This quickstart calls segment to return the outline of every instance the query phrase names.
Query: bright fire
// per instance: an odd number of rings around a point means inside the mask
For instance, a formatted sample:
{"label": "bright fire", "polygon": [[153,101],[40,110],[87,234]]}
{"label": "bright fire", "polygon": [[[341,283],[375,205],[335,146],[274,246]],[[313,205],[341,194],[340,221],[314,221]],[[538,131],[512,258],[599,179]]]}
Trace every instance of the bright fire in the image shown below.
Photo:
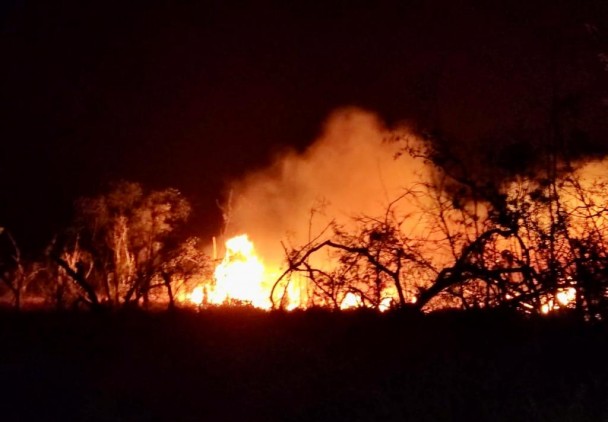
{"label": "bright fire", "polygon": [[[495,225],[491,218],[492,207],[480,200],[468,202],[463,210],[451,197],[452,181],[423,159],[429,145],[406,127],[388,128],[377,115],[356,109],[345,109],[332,114],[318,139],[302,153],[292,151],[278,156],[268,168],[256,171],[231,185],[229,200],[226,204],[230,213],[230,227],[248,228],[251,239],[259,240],[259,258],[250,239],[245,234],[228,240],[226,251],[213,276],[206,275],[202,287],[194,291],[188,284],[189,300],[198,305],[244,302],[267,310],[271,305],[269,295],[284,266],[279,239],[286,239],[288,245],[306,245],[318,235],[316,244],[331,236],[334,227],[351,240],[368,229],[367,225],[393,219],[415,251],[413,258],[403,257],[409,263],[403,269],[404,293],[401,297],[392,289],[385,287],[378,293],[378,286],[358,277],[357,268],[344,268],[335,258],[340,252],[326,249],[311,257],[311,267],[330,275],[315,275],[321,282],[332,277],[342,277],[340,270],[348,271],[348,283],[355,285],[351,292],[337,280],[327,292],[306,273],[306,265],[288,274],[273,292],[274,305],[283,309],[313,306],[330,306],[344,309],[372,306],[384,311],[399,305],[401,301],[416,302],[417,290],[428,288],[435,280],[435,274],[452,267],[455,256],[475,239],[478,234]],[[546,187],[535,178],[516,177],[500,186],[510,207],[522,207],[521,231],[518,238],[495,236],[485,242],[487,255],[479,264],[502,270],[508,293],[506,299],[514,299],[525,276],[516,272],[521,260],[540,274],[546,270],[552,259],[557,259],[565,277],[576,277],[577,270],[568,254],[579,254],[571,248],[573,244],[559,234],[553,244],[554,252],[546,251],[544,237],[554,222],[556,205],[551,202],[556,193],[545,193]],[[559,178],[559,206],[568,217],[568,237],[585,239],[597,232],[602,238],[608,227],[608,215],[604,209],[608,159],[574,164],[574,172],[565,179]],[[577,280],[560,280],[559,289],[543,293],[532,302],[525,300],[520,303],[529,312],[548,312],[575,307]],[[457,296],[446,291],[446,301],[439,296],[426,309],[462,306],[458,296],[480,298],[483,279],[458,286]],[[503,292],[497,291],[491,294],[499,301]],[[367,287],[375,291],[370,300],[367,294]],[[473,251],[469,258],[476,259],[477,252]],[[400,141],[386,143],[387,138]]]}
{"label": "bright fire", "polygon": [[197,286],[191,293],[189,298],[192,303],[198,306],[202,305],[204,298],[204,291],[203,286]]}
{"label": "bright fire", "polygon": [[[256,253],[254,245],[247,235],[243,234],[229,239],[225,244],[226,250],[224,257],[214,270],[214,284],[206,286],[199,285],[192,290],[188,297],[189,302],[197,306],[207,305],[238,304],[250,305],[262,309],[271,309],[270,291],[277,278],[277,273],[266,267]],[[281,308],[291,310],[303,306],[302,300],[302,287],[296,280],[292,280],[283,293],[285,297],[281,301]],[[340,306],[341,310],[357,308],[365,306],[360,297],[350,291],[343,298]],[[383,298],[378,309],[383,312],[391,308],[393,301],[391,289],[385,289]],[[414,297],[412,303],[416,301]]]}
{"label": "bright fire", "polygon": [[555,300],[551,299],[546,303],[542,305],[541,310],[542,313],[546,314],[551,311],[559,309],[561,307],[565,307],[569,304],[574,302],[576,298],[576,289],[571,287],[565,289],[561,289],[557,292],[555,296]]}
{"label": "bright fire", "polygon": [[199,305],[204,302],[211,304],[249,304],[257,308],[270,309],[269,289],[265,288],[265,268],[260,258],[256,255],[254,245],[245,233],[230,239],[225,243],[226,249],[225,256],[215,269],[214,276],[215,283],[206,293],[202,286],[197,286],[190,295],[190,302]]}
{"label": "bright fire", "polygon": [[351,292],[350,292],[345,295],[345,296],[340,306],[341,310],[356,308],[362,306],[361,301],[358,296]]}
{"label": "bright fire", "polygon": [[[204,305],[241,304],[249,305],[262,309],[271,309],[270,291],[276,278],[276,273],[271,273],[256,253],[254,245],[247,235],[243,234],[229,239],[225,244],[226,251],[224,257],[214,270],[214,283],[209,285],[197,285],[188,296],[189,302],[199,307]],[[570,287],[558,290],[553,296],[547,297],[541,308],[542,313],[547,313],[567,306],[576,299],[576,290]],[[283,308],[289,310],[302,306],[300,302],[300,286],[293,282],[288,288],[286,299],[283,303]],[[357,308],[364,306],[359,296],[349,291],[343,298],[339,308],[343,310]],[[383,312],[390,309],[395,299],[396,293],[389,289],[385,289],[383,298],[378,309]],[[411,303],[416,303],[416,297],[411,297]]]}

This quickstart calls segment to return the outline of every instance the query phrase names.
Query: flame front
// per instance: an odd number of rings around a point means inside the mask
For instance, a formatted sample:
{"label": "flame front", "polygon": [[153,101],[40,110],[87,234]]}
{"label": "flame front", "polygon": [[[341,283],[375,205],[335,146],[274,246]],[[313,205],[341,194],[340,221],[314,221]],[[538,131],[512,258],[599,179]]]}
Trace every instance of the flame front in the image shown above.
{"label": "flame front", "polygon": [[216,268],[214,273],[215,285],[209,293],[208,302],[214,304],[220,304],[233,302],[250,304],[258,308],[269,309],[271,305],[269,297],[269,290],[264,287],[265,267],[256,254],[253,244],[246,234],[230,238],[226,243],[226,252],[224,258]]}
{"label": "flame front", "polygon": [[544,315],[552,311],[567,307],[571,304],[575,302],[576,298],[576,289],[569,287],[564,289],[559,289],[557,293],[554,296],[554,298],[549,298],[547,302],[541,306],[541,311]]}
{"label": "flame front", "polygon": [[[276,279],[276,273],[267,268],[256,253],[254,245],[246,233],[229,239],[225,244],[225,256],[214,270],[214,283],[199,284],[187,295],[187,300],[193,305],[198,306],[231,304],[238,305],[249,305],[262,309],[272,309],[272,303],[270,297],[271,288]],[[544,295],[540,311],[544,314],[569,306],[576,300],[576,290],[571,287],[560,289],[553,294]],[[285,287],[281,301],[282,309],[290,310],[300,307],[306,308],[303,302],[301,281],[294,280]],[[392,288],[385,288],[378,308],[382,313],[392,308],[396,300],[396,291]],[[348,292],[342,299],[339,307],[343,310],[357,308],[366,306],[358,295]],[[416,303],[416,296],[411,296],[410,303]]]}
{"label": "flame front", "polygon": [[189,296],[189,299],[192,304],[199,306],[201,306],[204,300],[204,290],[203,286],[197,286],[191,293]]}

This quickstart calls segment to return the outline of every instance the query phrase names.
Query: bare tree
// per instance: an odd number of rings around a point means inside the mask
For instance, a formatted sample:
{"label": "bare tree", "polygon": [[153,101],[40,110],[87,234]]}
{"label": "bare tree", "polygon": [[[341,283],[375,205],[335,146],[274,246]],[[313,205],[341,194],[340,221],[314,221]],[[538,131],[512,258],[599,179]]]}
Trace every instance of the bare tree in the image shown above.
{"label": "bare tree", "polygon": [[34,262],[26,262],[22,257],[21,251],[14,238],[7,229],[0,227],[0,235],[3,235],[8,241],[11,250],[7,261],[0,262],[0,280],[8,289],[11,292],[15,309],[21,309],[23,296],[28,287],[45,268],[40,263]]}
{"label": "bare tree", "polygon": [[[415,195],[414,191],[408,191],[388,205],[385,214],[377,218],[366,216],[353,217],[358,229],[355,233],[349,233],[333,221],[317,236],[305,245],[300,247],[285,247],[287,263],[287,269],[276,281],[271,292],[271,301],[275,307],[281,305],[291,277],[295,275],[303,276],[312,286],[313,305],[331,306],[338,309],[347,295],[351,295],[357,298],[361,306],[376,308],[391,306],[405,307],[414,300],[416,286],[404,284],[409,280],[404,275],[433,270],[431,265],[420,252],[420,242],[404,235],[401,226],[409,216],[398,216],[394,208],[402,199]],[[310,259],[323,251],[327,252],[327,265],[313,264]]]}
{"label": "bare tree", "polygon": [[[147,306],[151,298],[150,294],[162,286],[171,307],[174,303],[174,293],[171,285],[177,278],[178,273],[187,278],[189,269],[203,267],[208,264],[202,252],[194,252],[195,240],[181,244],[176,236],[176,231],[187,218],[190,212],[190,205],[176,189],[169,189],[147,192],[137,183],[119,182],[107,193],[91,198],[84,198],[78,201],[76,223],[65,241],[55,247],[50,256],[74,281],[85,293],[85,300],[94,306],[102,302],[117,306],[130,306],[142,303]],[[195,265],[187,265],[189,259],[200,261]]]}

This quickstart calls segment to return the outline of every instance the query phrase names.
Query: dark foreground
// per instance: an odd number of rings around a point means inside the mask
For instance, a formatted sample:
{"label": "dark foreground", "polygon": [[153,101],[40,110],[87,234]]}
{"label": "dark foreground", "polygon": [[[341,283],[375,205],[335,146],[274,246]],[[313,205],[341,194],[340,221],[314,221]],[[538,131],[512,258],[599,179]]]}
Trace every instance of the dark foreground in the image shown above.
{"label": "dark foreground", "polygon": [[502,315],[446,314],[426,317],[361,313],[334,314],[320,311],[293,313],[262,313],[243,309],[206,311],[201,313],[59,314],[0,314],[0,420],[74,420],[113,421],[126,420],[265,421],[269,420],[336,421],[425,420],[510,421],[517,420],[574,421],[608,419],[608,325],[582,326],[564,319],[526,320]]}

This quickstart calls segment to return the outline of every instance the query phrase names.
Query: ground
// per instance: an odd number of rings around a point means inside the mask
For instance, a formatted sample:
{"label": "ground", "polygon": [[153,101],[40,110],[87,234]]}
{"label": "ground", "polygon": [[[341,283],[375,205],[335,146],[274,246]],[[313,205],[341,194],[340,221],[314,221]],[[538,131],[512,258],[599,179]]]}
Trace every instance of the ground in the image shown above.
{"label": "ground", "polygon": [[532,319],[496,313],[445,313],[427,316],[362,312],[336,313],[318,310],[291,313],[261,312],[249,309],[217,309],[199,312],[20,313],[0,313],[0,402],[4,420],[194,420],[242,421],[299,420],[303,421],[458,420],[605,420],[608,416],[608,324],[582,325],[566,318]]}

